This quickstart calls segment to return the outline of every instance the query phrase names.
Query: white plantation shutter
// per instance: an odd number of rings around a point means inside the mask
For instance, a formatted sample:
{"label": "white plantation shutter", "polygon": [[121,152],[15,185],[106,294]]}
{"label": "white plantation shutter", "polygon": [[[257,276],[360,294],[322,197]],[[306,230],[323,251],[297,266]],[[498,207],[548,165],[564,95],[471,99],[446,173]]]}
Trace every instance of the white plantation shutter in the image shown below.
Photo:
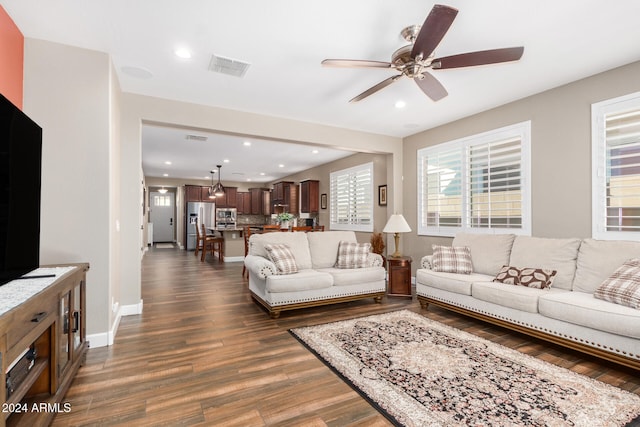
{"label": "white plantation shutter", "polygon": [[330,228],[336,230],[373,231],[373,162],[362,165],[330,173]]}
{"label": "white plantation shutter", "polygon": [[418,234],[452,236],[461,231],[470,231],[492,233],[506,232],[520,234],[529,234],[531,229],[529,163],[530,141],[530,122],[523,122],[515,125],[418,150]]}
{"label": "white plantation shutter", "polygon": [[419,169],[420,182],[425,196],[421,201],[422,214],[420,218],[420,227],[435,230],[450,227],[460,227],[462,223],[462,171],[463,153],[461,148],[456,148],[449,150],[440,150],[428,153],[422,157]]}
{"label": "white plantation shutter", "polygon": [[640,238],[640,94],[635,94],[596,104],[592,107],[593,128],[593,189],[594,193],[593,232],[594,237],[602,239],[627,239]]}
{"label": "white plantation shutter", "polygon": [[519,137],[504,140],[469,146],[469,177],[468,181],[469,189],[469,200],[467,216],[470,228],[520,228],[522,224],[522,209],[521,174],[522,152],[521,141]]}

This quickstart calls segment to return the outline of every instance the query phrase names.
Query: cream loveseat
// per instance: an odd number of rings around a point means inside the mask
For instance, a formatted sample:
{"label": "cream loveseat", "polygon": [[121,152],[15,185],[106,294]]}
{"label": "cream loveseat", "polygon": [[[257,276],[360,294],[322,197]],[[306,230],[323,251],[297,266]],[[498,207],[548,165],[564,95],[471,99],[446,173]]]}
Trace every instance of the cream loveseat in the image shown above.
{"label": "cream loveseat", "polygon": [[[640,370],[640,309],[634,308],[594,297],[594,292],[627,260],[640,257],[640,242],[541,238],[510,235],[486,235],[462,233],[457,235],[451,244],[453,248],[469,248],[473,269],[470,275],[433,271],[433,255],[423,257],[420,268],[416,271],[416,290],[418,299],[424,309],[430,303],[487,321],[625,365]],[[550,288],[541,289],[502,283],[493,281],[504,266],[551,269],[557,272]]]}
{"label": "cream loveseat", "polygon": [[[327,231],[325,232],[276,232],[250,235],[249,250],[244,262],[249,274],[249,288],[253,298],[268,310],[272,318],[277,318],[281,311],[366,298],[372,298],[379,303],[385,292],[385,271],[381,256],[373,253],[366,255],[364,268],[336,268],[338,257],[338,249],[341,241],[357,243],[355,233],[350,231]],[[270,259],[264,246],[286,244],[295,258],[295,266],[298,271],[292,274],[282,274]]]}

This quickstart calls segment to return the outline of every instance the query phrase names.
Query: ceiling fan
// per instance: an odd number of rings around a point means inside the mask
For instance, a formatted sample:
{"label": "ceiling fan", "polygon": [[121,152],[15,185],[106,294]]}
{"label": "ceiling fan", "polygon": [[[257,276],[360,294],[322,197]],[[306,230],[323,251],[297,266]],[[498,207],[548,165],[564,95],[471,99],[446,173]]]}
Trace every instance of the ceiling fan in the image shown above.
{"label": "ceiling fan", "polygon": [[520,60],[525,47],[514,47],[471,52],[443,57],[435,58],[434,51],[452,24],[458,12],[455,8],[443,5],[435,5],[427,17],[422,26],[416,25],[410,26],[402,30],[401,36],[410,43],[394,52],[390,62],[363,60],[335,59],[326,59],[321,62],[323,66],[346,67],[385,68],[398,70],[400,74],[387,78],[350,100],[350,102],[357,102],[373,94],[395,82],[403,76],[413,79],[424,93],[435,102],[448,95],[446,89],[428,70],[456,68]]}

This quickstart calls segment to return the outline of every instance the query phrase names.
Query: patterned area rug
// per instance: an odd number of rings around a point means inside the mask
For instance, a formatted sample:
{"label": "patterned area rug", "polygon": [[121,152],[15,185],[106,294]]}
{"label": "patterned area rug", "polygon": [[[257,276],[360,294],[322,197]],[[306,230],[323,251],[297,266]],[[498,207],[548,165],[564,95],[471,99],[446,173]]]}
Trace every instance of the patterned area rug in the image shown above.
{"label": "patterned area rug", "polygon": [[291,329],[291,333],[370,402],[394,424],[408,426],[441,426],[464,425],[487,426],[625,426],[640,415],[640,396],[625,391],[431,320],[413,312],[405,310],[316,326]]}

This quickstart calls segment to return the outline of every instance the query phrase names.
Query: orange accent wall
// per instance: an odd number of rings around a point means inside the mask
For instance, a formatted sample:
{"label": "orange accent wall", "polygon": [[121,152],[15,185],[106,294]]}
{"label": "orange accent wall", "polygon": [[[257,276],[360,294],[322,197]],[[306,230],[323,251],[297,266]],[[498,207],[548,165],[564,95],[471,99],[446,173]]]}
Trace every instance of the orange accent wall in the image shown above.
{"label": "orange accent wall", "polygon": [[1,5],[0,7],[0,92],[17,106],[22,109],[23,105],[23,74],[24,52],[24,36],[8,14]]}

